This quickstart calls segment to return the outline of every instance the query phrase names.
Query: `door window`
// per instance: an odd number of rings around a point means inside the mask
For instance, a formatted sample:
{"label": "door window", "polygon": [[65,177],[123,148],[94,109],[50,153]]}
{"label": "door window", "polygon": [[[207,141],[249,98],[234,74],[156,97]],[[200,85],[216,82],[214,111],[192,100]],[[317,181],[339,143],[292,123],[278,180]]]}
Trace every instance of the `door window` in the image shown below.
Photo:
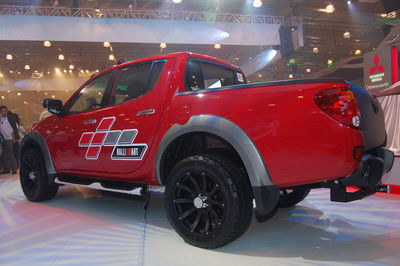
{"label": "door window", "polygon": [[118,104],[126,102],[137,98],[145,94],[151,90],[155,86],[157,82],[164,65],[164,61],[158,62],[137,64],[132,66],[128,66],[119,70],[119,76],[113,92],[112,91],[111,104]]}
{"label": "door window", "polygon": [[191,90],[208,89],[217,88],[244,83],[245,81],[242,73],[232,68],[226,67],[219,65],[198,60],[190,60],[187,64],[186,81],[187,85]]}
{"label": "door window", "polygon": [[106,103],[104,101],[104,96],[112,75],[112,73],[108,73],[97,78],[89,83],[80,91],[78,95],[77,94],[69,107],[68,113],[71,114],[77,113],[94,110],[106,106]]}

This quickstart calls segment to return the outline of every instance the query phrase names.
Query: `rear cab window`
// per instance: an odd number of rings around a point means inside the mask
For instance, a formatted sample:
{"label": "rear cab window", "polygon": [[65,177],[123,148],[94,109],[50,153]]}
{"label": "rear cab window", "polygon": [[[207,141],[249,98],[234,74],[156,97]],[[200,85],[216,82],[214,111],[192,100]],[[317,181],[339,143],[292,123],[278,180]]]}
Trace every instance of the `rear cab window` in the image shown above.
{"label": "rear cab window", "polygon": [[211,89],[240,84],[246,83],[244,76],[239,70],[230,67],[226,65],[218,64],[217,62],[207,61],[199,59],[191,59],[187,61],[185,82],[188,89],[192,90]]}

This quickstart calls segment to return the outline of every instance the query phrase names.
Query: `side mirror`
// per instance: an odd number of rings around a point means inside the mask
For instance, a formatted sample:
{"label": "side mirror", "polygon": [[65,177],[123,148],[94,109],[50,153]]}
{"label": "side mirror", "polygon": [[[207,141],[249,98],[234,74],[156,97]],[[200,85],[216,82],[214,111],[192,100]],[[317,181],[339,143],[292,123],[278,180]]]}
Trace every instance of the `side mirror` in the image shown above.
{"label": "side mirror", "polygon": [[60,114],[62,110],[63,104],[61,100],[45,99],[42,104],[44,108],[47,108],[50,113],[59,115]]}

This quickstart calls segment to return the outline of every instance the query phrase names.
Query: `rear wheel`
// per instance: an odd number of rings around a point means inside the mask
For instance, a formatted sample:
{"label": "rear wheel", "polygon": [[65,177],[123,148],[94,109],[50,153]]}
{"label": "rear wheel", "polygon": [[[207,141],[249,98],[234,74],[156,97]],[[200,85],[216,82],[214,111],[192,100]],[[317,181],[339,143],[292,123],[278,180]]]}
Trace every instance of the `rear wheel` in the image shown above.
{"label": "rear wheel", "polygon": [[166,198],[166,211],[170,222],[181,237],[187,242],[195,246],[206,248],[217,248],[225,245],[231,242],[243,234],[247,229],[250,224],[252,215],[252,191],[246,175],[234,164],[229,160],[223,157],[214,155],[199,155],[188,157],[179,162],[171,172],[168,178],[165,194]]}
{"label": "rear wheel", "polygon": [[20,181],[22,189],[24,193],[28,200],[36,202],[48,200],[53,198],[56,194],[58,190],[58,186],[53,186],[49,185],[49,181],[44,161],[41,153],[34,149],[30,149],[25,152],[22,156],[20,170]]}
{"label": "rear wheel", "polygon": [[300,202],[306,198],[310,191],[310,189],[306,189],[302,190],[298,189],[299,190],[287,189],[281,189],[281,195],[277,206],[281,208],[288,208],[293,206]]}

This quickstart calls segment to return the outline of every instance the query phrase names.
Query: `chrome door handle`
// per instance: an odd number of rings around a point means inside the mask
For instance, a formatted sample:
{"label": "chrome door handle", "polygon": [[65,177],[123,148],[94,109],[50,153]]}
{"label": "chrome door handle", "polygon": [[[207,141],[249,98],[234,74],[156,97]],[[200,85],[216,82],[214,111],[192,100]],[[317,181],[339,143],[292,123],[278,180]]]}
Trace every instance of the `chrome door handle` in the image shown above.
{"label": "chrome door handle", "polygon": [[93,119],[89,120],[84,121],[84,123],[82,124],[86,125],[90,124],[94,124],[98,121],[96,119]]}
{"label": "chrome door handle", "polygon": [[136,113],[136,116],[147,115],[152,115],[156,113],[155,109],[146,109],[148,110],[143,110]]}

